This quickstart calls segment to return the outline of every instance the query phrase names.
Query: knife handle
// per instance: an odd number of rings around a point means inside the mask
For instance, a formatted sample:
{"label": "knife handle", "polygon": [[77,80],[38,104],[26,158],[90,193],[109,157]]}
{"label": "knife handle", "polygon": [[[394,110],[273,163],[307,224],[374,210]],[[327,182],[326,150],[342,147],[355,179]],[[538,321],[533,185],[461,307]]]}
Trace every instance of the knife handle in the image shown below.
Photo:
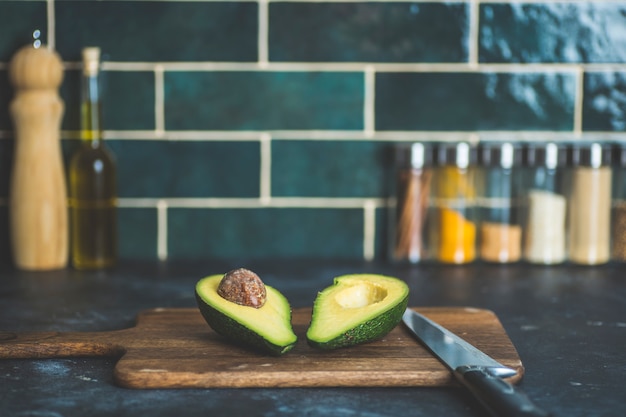
{"label": "knife handle", "polygon": [[526,394],[501,378],[490,374],[488,368],[472,366],[461,366],[456,369],[454,373],[458,380],[473,393],[476,398],[495,416],[502,417],[549,417],[553,415],[539,408],[530,400]]}

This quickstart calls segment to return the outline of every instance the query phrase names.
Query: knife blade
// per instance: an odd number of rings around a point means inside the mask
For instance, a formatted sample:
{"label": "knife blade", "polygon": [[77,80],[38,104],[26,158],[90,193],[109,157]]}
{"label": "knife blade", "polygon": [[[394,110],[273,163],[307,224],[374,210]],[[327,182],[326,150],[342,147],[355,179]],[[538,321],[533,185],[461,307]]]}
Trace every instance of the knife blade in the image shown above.
{"label": "knife blade", "polygon": [[548,417],[552,415],[536,406],[525,393],[503,379],[518,374],[515,370],[503,365],[450,331],[431,320],[407,307],[402,319],[404,323],[421,342],[442,362],[451,370],[456,379],[472,393],[493,416],[520,417]]}

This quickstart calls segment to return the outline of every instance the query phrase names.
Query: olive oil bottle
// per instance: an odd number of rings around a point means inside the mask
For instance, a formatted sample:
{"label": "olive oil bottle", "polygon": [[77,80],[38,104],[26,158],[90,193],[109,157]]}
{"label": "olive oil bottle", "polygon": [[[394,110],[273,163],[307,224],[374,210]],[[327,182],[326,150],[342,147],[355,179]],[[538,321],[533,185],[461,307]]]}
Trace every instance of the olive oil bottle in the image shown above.
{"label": "olive oil bottle", "polygon": [[70,160],[69,173],[69,202],[71,225],[71,257],[73,266],[77,269],[99,269],[114,266],[117,257],[116,182],[116,168],[113,155],[103,142],[101,122],[101,104],[99,86],[99,71],[100,49],[95,47],[83,48],[83,66],[81,92],[81,144]]}

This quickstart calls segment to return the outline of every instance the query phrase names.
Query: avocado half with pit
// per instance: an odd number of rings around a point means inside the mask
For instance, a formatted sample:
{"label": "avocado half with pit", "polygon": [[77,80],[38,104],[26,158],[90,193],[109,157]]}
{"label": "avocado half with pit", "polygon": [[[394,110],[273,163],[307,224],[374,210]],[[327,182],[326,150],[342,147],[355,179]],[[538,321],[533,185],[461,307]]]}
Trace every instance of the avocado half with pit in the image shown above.
{"label": "avocado half with pit", "polygon": [[309,345],[322,349],[335,349],[369,342],[382,338],[398,325],[407,306],[409,291],[407,284],[398,278],[372,274],[355,274],[341,276],[334,279],[334,284],[320,292],[315,299],[311,321],[306,335]]}
{"label": "avocado half with pit", "polygon": [[231,340],[273,355],[281,355],[292,349],[297,341],[297,337],[292,329],[291,320],[291,309],[287,299],[277,290],[269,286],[265,286],[266,292],[266,300],[262,307],[255,308],[234,303],[224,298],[218,294],[218,288],[224,275],[212,275],[202,279],[196,284],[195,291],[196,299],[201,313],[205,320],[214,331]]}

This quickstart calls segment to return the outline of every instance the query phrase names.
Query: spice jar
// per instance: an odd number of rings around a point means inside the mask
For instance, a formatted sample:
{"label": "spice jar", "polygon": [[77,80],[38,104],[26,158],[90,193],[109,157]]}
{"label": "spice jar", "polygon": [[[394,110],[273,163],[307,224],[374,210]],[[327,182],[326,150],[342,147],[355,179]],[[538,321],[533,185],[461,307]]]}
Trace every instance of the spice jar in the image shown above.
{"label": "spice jar", "polygon": [[429,233],[430,243],[434,253],[434,259],[443,263],[463,264],[474,261],[476,257],[476,227],[477,221],[476,194],[476,149],[468,143],[441,143],[437,150],[435,169],[433,175],[433,188],[432,193],[433,217],[429,224]]}
{"label": "spice jar", "polygon": [[431,186],[433,170],[432,166],[433,160],[433,145],[426,143],[413,143],[413,144],[396,147],[396,206],[393,218],[392,233],[390,240],[392,244],[391,256],[394,261],[406,261],[414,263],[426,260],[430,254],[427,243],[427,235],[425,227],[429,209],[429,197]]}
{"label": "spice jar", "polygon": [[626,262],[626,144],[620,144],[615,147],[614,152],[615,159],[613,177],[614,183],[611,222],[612,238],[612,260],[619,262]]}
{"label": "spice jar", "polygon": [[572,147],[571,164],[571,188],[568,204],[569,218],[568,225],[569,239],[568,253],[570,261],[577,264],[592,265],[606,263],[610,258],[610,229],[612,173],[611,166],[611,148],[605,144],[597,143],[587,143]]}
{"label": "spice jar", "polygon": [[536,264],[556,264],[564,262],[566,258],[566,224],[567,202],[565,187],[565,178],[568,159],[568,148],[565,144],[549,143],[531,143],[525,149],[524,167],[524,202],[525,212],[523,257],[525,261]]}
{"label": "spice jar", "polygon": [[520,207],[521,177],[519,172],[522,161],[522,145],[505,142],[485,142],[479,148],[479,162],[481,175],[484,186],[479,197],[480,215],[479,240],[480,258],[488,262],[507,263],[519,261],[521,257],[522,239],[522,231]]}

